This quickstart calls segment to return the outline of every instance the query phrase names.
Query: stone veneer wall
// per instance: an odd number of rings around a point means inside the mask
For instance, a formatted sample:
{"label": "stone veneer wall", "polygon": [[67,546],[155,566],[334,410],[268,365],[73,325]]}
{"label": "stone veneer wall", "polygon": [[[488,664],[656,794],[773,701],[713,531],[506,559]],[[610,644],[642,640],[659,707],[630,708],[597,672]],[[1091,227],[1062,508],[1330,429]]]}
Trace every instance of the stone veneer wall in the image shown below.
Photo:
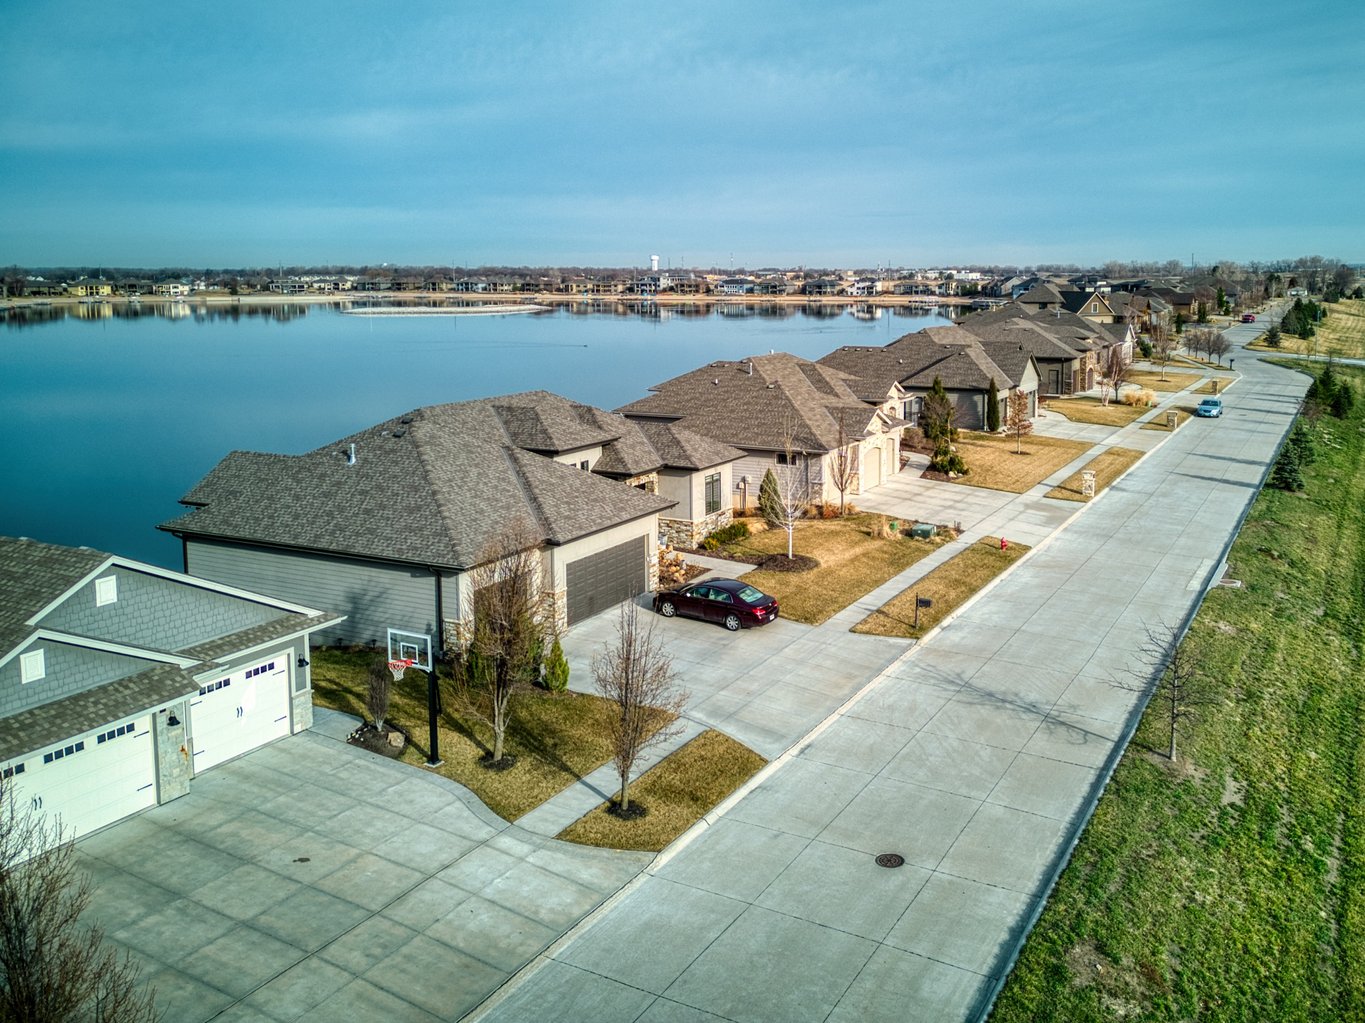
{"label": "stone veneer wall", "polygon": [[[188,706],[185,701],[152,715],[153,744],[156,758],[157,788],[157,803],[166,803],[189,792],[191,775],[190,755],[187,743],[185,722],[188,717]],[[170,725],[168,721],[173,714],[178,720],[178,724]]]}
{"label": "stone veneer wall", "polygon": [[313,723],[313,694],[310,687],[299,692],[291,692],[292,716],[291,732],[296,733],[301,732],[311,727]]}
{"label": "stone veneer wall", "polygon": [[[724,508],[697,521],[660,518],[659,523],[660,543],[665,546],[689,548],[697,548],[705,537],[716,530],[730,524],[733,519],[733,511],[729,508]],[[652,565],[654,584],[657,588],[657,559]]]}

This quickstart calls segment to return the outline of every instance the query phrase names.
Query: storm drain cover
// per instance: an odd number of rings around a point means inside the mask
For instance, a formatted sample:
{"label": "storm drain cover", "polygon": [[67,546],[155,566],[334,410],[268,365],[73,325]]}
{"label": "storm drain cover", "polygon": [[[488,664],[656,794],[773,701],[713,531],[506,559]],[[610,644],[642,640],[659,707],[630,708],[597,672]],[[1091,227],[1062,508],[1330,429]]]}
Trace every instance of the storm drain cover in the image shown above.
{"label": "storm drain cover", "polygon": [[875,861],[878,866],[889,868],[894,868],[902,866],[906,860],[902,855],[895,853],[883,853],[876,856]]}

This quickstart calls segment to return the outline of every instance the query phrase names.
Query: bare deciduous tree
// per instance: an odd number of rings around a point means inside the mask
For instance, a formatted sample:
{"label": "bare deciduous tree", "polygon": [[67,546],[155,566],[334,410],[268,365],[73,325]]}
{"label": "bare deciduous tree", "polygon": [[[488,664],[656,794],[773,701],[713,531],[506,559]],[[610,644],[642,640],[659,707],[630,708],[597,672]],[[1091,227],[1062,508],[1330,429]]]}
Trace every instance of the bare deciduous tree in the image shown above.
{"label": "bare deciduous tree", "polygon": [[1206,359],[1213,358],[1212,348],[1217,332],[1210,328],[1197,328],[1186,333],[1185,348],[1195,355]]}
{"label": "bare deciduous tree", "polygon": [[805,512],[810,500],[809,474],[809,457],[805,451],[797,452],[795,445],[795,423],[789,419],[783,426],[783,464],[779,464],[777,476],[778,486],[776,511],[777,525],[786,531],[788,542],[788,558],[793,558],[794,538],[794,527]]}
{"label": "bare deciduous tree", "polygon": [[1212,336],[1207,343],[1208,356],[1214,358],[1221,366],[1221,359],[1231,351],[1231,343],[1225,334],[1220,331],[1212,331]]}
{"label": "bare deciduous tree", "polygon": [[1167,325],[1161,322],[1155,321],[1150,326],[1150,335],[1153,355],[1161,368],[1161,380],[1166,380],[1166,369],[1178,346],[1175,336]]}
{"label": "bare deciduous tree", "polygon": [[511,524],[487,546],[484,562],[471,572],[473,615],[468,625],[462,672],[456,672],[465,706],[491,726],[493,735],[490,765],[503,766],[505,738],[514,694],[523,686],[534,681],[536,652],[541,642],[547,589],[543,586],[543,564],[537,539],[524,524]]}
{"label": "bare deciduous tree", "polygon": [[1007,417],[1006,424],[1008,432],[1015,436],[1016,442],[1016,453],[1022,453],[1022,437],[1032,432],[1033,426],[1029,413],[1029,400],[1026,394],[1017,390],[1010,392],[1007,402]]}
{"label": "bare deciduous tree", "polygon": [[1162,624],[1146,628],[1146,639],[1140,650],[1142,666],[1131,673],[1129,679],[1119,681],[1118,685],[1131,690],[1150,693],[1159,710],[1160,719],[1166,738],[1165,758],[1173,762],[1178,758],[1178,741],[1182,726],[1196,718],[1204,707],[1220,702],[1220,696],[1212,680],[1202,671],[1201,656],[1197,641],[1189,636],[1181,643],[1177,630],[1169,625]]}
{"label": "bare deciduous tree", "polygon": [[1106,354],[1105,376],[1113,392],[1113,400],[1118,401],[1121,387],[1131,374],[1131,361],[1126,356],[1122,345],[1111,345]]}
{"label": "bare deciduous tree", "polygon": [[80,922],[93,896],[89,877],[77,869],[73,844],[62,840],[60,827],[17,802],[9,784],[0,780],[0,1019],[38,1023],[150,1023],[160,1018],[154,1006],[154,992],[141,984],[138,968],[131,958],[105,946],[102,929]]}
{"label": "bare deciduous tree", "polygon": [[846,415],[841,413],[838,419],[838,447],[830,456],[830,478],[840,496],[840,515],[844,516],[846,509],[846,495],[859,471],[857,447],[850,444],[846,423]]}
{"label": "bare deciduous tree", "polygon": [[615,644],[607,646],[592,659],[595,687],[603,697],[616,705],[611,724],[612,757],[620,783],[617,811],[624,815],[630,810],[629,787],[633,770],[645,752],[679,733],[682,727],[680,715],[687,701],[687,694],[677,689],[671,660],[654,634],[653,623],[641,626],[638,606],[632,601],[622,605]]}
{"label": "bare deciduous tree", "polygon": [[389,709],[393,678],[386,661],[377,661],[370,667],[367,677],[366,700],[366,708],[370,715],[375,731],[383,731],[384,721]]}

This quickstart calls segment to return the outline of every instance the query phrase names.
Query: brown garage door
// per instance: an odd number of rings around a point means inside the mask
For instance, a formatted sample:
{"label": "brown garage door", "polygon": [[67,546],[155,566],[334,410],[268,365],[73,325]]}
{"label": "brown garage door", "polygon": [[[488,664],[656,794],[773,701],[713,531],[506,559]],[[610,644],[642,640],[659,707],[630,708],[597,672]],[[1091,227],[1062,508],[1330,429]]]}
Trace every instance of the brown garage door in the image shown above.
{"label": "brown garage door", "polygon": [[648,537],[639,537],[570,563],[566,567],[567,583],[567,621],[572,625],[645,591],[648,578]]}

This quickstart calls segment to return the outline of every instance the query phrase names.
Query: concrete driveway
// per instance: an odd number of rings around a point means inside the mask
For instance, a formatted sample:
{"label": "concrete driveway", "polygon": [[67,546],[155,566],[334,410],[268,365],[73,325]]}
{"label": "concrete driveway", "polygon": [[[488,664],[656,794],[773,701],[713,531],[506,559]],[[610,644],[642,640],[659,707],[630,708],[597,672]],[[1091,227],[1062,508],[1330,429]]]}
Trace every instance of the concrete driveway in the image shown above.
{"label": "concrete driveway", "polygon": [[408,765],[397,764],[313,732],[292,736],[204,774],[186,796],[92,835],[76,845],[79,865],[94,877],[93,914],[114,946],[130,950],[158,992],[157,1002],[167,1023],[373,1020],[420,1023],[461,1018],[529,960],[638,873],[650,856],[571,846],[509,826],[458,785]]}
{"label": "concrete driveway", "polygon": [[[684,716],[702,726],[719,729],[770,759],[779,755],[874,678],[910,645],[907,641],[849,634],[849,622],[838,615],[818,627],[782,619],[732,634],[717,624],[679,618],[665,619],[653,613],[647,596],[641,600],[642,613],[673,660],[679,685],[691,694]],[[576,626],[564,639],[564,650],[571,668],[570,686],[577,691],[593,692],[591,657],[615,640],[618,614],[607,612]]]}

